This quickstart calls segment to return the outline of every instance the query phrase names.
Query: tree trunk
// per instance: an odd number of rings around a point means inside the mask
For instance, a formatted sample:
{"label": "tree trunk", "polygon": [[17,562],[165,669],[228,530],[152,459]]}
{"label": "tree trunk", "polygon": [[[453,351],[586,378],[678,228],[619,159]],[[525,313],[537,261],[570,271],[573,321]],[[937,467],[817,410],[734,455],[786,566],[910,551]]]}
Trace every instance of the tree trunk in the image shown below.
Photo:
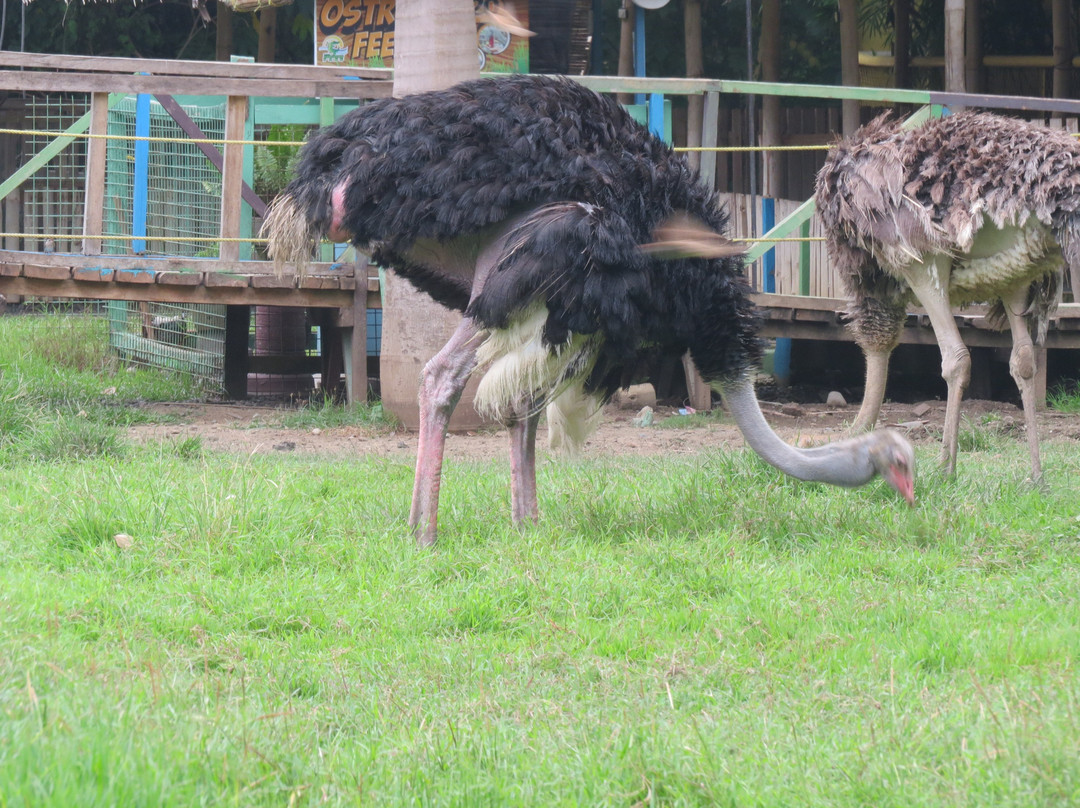
{"label": "tree trunk", "polygon": [[410,0],[397,4],[395,24],[394,94],[397,98],[411,93],[444,88],[479,75],[475,14],[472,0]]}
{"label": "tree trunk", "polygon": [[966,88],[964,45],[965,31],[965,0],[945,0],[945,88],[947,92],[964,93]]}
{"label": "tree trunk", "polygon": [[[394,97],[442,88],[479,76],[475,18],[472,0],[411,0],[398,3],[395,24]],[[380,383],[383,405],[408,428],[416,428],[419,420],[417,397],[421,369],[443,347],[461,320],[460,313],[448,310],[392,272],[386,272],[380,362]],[[449,426],[455,430],[476,429],[482,422],[472,405],[478,381],[474,379],[468,384]]]}
{"label": "tree trunk", "polygon": [[[632,76],[634,72],[634,37],[635,17],[638,8],[629,0],[623,0],[623,9],[624,15],[621,19],[620,32],[618,66],[618,76]],[[620,93],[617,97],[620,104],[633,104],[633,93]]]}
{"label": "tree trunk", "polygon": [[1072,35],[1071,5],[1070,0],[1052,0],[1053,56],[1053,97],[1058,98],[1072,98],[1072,60],[1075,54],[1075,47]]}
{"label": "tree trunk", "polygon": [[983,78],[983,67],[982,28],[979,10],[980,0],[967,0],[965,14],[965,55],[966,91],[970,93],[982,92],[984,83]]}
{"label": "tree trunk", "polygon": [[911,21],[911,0],[893,0],[894,32],[893,47],[894,69],[894,87],[908,90],[911,86],[910,63]]}
{"label": "tree trunk", "polygon": [[[859,76],[858,53],[859,41],[857,23],[857,0],[838,0],[841,55],[841,78],[843,86],[854,87],[859,85]],[[845,136],[851,136],[859,126],[859,103],[855,100],[843,100],[842,105],[842,129]]]}
{"label": "tree trunk", "polygon": [[273,6],[269,6],[258,11],[258,41],[257,62],[262,63],[271,63],[275,62],[276,52],[277,8]]}
{"label": "tree trunk", "polygon": [[228,5],[219,0],[216,7],[215,60],[229,62],[232,53],[233,43],[233,21],[234,13]]}
{"label": "tree trunk", "polygon": [[[686,77],[691,78],[704,78],[704,69],[702,43],[702,0],[684,0],[684,44],[686,68]],[[687,146],[693,148],[700,147],[703,123],[704,94],[688,96],[687,121]],[[688,159],[691,166],[696,170],[700,168],[701,152],[688,152]]]}

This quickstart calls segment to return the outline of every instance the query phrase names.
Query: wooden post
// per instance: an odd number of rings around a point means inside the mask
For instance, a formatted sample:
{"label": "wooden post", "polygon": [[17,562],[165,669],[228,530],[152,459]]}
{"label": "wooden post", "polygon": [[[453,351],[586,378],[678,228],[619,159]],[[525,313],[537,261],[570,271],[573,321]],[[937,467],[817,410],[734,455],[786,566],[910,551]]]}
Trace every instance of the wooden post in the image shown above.
{"label": "wooden post", "polygon": [[[102,242],[100,238],[103,228],[103,215],[105,202],[106,157],[107,142],[103,137],[91,137],[87,145],[86,188],[84,201],[83,246],[83,253],[87,255],[97,255],[101,253]],[[108,93],[98,92],[91,95],[91,111],[90,134],[98,136],[107,134],[108,116]]]}
{"label": "wooden post", "polygon": [[[702,41],[702,0],[685,0],[683,12],[684,20],[684,47],[687,78],[703,78],[704,72]],[[704,111],[704,99],[701,95],[696,94],[687,96],[687,146],[692,148],[702,145],[701,140]],[[687,156],[692,169],[699,169],[701,165],[702,152],[689,152]]]}
{"label": "wooden post", "polygon": [[227,305],[226,309],[223,366],[223,384],[227,397],[234,399],[242,399],[247,397],[248,354],[248,341],[250,322],[250,307],[241,305]]}
{"label": "wooden post", "polygon": [[[231,141],[242,140],[244,134],[248,100],[243,96],[229,96],[226,107],[225,138],[223,165],[220,235],[222,239],[234,239],[240,236],[241,209],[243,174],[243,157],[244,147]],[[230,242],[222,241],[218,257],[223,260],[239,260],[239,242]]]}
{"label": "wooden post", "polygon": [[[763,0],[759,52],[761,67],[761,80],[768,82],[780,82],[780,0]],[[762,99],[762,126],[761,145],[765,147],[782,145],[780,96],[766,94]],[[765,151],[763,155],[763,196],[775,198],[782,196],[784,189],[782,185],[782,158],[780,153]]]}
{"label": "wooden post", "polygon": [[[704,106],[702,120],[702,130],[700,138],[701,146],[709,149],[717,147],[718,141],[719,92],[706,92],[704,99]],[[716,179],[717,152],[713,151],[702,151],[698,170],[705,185],[712,190],[716,188]]]}
{"label": "wooden post", "polygon": [[357,260],[354,271],[355,283],[351,328],[344,330],[342,334],[345,363],[347,401],[351,403],[366,403],[368,390],[367,385],[367,306],[369,263],[365,256],[360,255]]}
{"label": "wooden post", "polygon": [[[857,22],[857,0],[838,0],[840,31],[841,61],[841,78],[843,86],[854,87],[859,85],[858,49],[859,45]],[[842,103],[842,132],[844,136],[851,136],[859,126],[859,104],[857,100],[844,99]]]}

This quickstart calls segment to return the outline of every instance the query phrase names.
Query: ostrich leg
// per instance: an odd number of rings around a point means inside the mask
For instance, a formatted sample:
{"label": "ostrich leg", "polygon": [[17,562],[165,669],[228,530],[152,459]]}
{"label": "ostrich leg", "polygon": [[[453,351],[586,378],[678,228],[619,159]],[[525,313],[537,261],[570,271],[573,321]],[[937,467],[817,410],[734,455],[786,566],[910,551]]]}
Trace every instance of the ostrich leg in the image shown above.
{"label": "ostrich leg", "polygon": [[1021,393],[1028,443],[1032,464],[1032,481],[1039,482],[1041,478],[1041,466],[1036,414],[1035,381],[1037,366],[1036,352],[1030,333],[1028,322],[1022,313],[1027,309],[1028,288],[1024,286],[1015,290],[1003,300],[1004,309],[1010,326],[1013,342],[1009,365],[1011,373]]}
{"label": "ostrich leg", "polygon": [[871,430],[875,426],[885,394],[890,356],[899,342],[906,315],[906,306],[902,300],[884,298],[871,293],[856,293],[850,307],[852,320],[849,327],[863,351],[866,368],[864,392],[859,412],[848,433],[856,433]]}
{"label": "ostrich leg", "polygon": [[906,268],[904,276],[919,302],[928,314],[942,358],[942,377],[946,382],[948,390],[941,461],[946,473],[950,475],[955,473],[961,401],[970,380],[971,359],[952,314],[948,299],[948,289],[951,271],[951,258],[939,254],[925,257],[924,263],[913,263]]}
{"label": "ostrich leg", "polygon": [[540,412],[532,412],[532,402],[528,401],[520,416],[515,418],[509,426],[511,450],[511,483],[512,517],[515,526],[527,522],[534,524],[538,522],[539,515],[536,491],[535,458],[535,442]]}
{"label": "ostrich leg", "polygon": [[438,502],[447,426],[454,409],[475,366],[477,335],[482,332],[471,318],[465,318],[447,343],[423,368],[419,394],[420,419],[417,460],[409,524],[414,530],[419,544],[429,546],[434,544],[437,536],[437,520]]}
{"label": "ostrich leg", "polygon": [[864,356],[866,364],[866,375],[863,398],[856,418],[848,431],[852,433],[868,431],[875,426],[885,394],[889,361],[892,349],[876,349],[864,348]]}

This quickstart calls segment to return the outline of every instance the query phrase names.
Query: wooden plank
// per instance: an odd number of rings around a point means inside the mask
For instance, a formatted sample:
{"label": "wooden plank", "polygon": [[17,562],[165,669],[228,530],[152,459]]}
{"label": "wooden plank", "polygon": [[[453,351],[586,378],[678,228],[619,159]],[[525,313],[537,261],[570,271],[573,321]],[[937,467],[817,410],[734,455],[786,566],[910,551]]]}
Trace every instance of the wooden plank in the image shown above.
{"label": "wooden plank", "polygon": [[94,93],[91,98],[89,130],[91,135],[99,136],[90,138],[87,146],[86,169],[82,252],[91,255],[101,253],[101,240],[98,236],[103,232],[104,195],[105,191],[107,142],[102,136],[107,134],[109,103],[108,93]]}
{"label": "wooden plank", "polygon": [[[10,299],[12,295],[47,297],[158,302],[180,304],[260,305],[339,308],[352,307],[353,293],[337,290],[255,289],[249,286],[235,287],[179,286],[147,284],[104,283],[93,281],[53,280],[19,277],[0,276],[0,292]],[[368,293],[367,307],[380,308],[381,304],[379,293]]]}
{"label": "wooden plank", "polygon": [[81,281],[102,283],[114,280],[114,269],[96,268],[74,267],[71,272],[72,279]]}
{"label": "wooden plank", "polygon": [[142,269],[116,269],[114,275],[114,280],[118,283],[127,284],[153,285],[156,273],[152,270]]}
{"label": "wooden plank", "polygon": [[24,266],[22,263],[2,263],[0,266],[0,276],[15,277],[22,275]]}
{"label": "wooden plank", "polygon": [[[27,261],[43,265],[48,264],[56,265],[140,269],[152,269],[156,271],[177,270],[233,272],[243,274],[273,274],[277,271],[273,261],[246,260],[228,261],[210,258],[172,257],[156,257],[121,255],[84,256],[72,253],[43,254],[12,250],[0,250],[0,264],[20,264]],[[327,262],[309,264],[308,273],[312,275],[327,275],[346,276],[340,265]]]}
{"label": "wooden plank", "polygon": [[239,275],[217,272],[207,272],[204,278],[204,285],[208,288],[244,288],[251,286],[251,276]]}
{"label": "wooden plank", "polygon": [[203,272],[162,271],[155,274],[157,284],[162,285],[185,286],[196,286],[203,283]]}
{"label": "wooden plank", "polygon": [[[226,143],[224,150],[220,227],[220,236],[224,239],[240,238],[241,198],[241,191],[243,180],[243,147],[234,143]],[[248,108],[248,99],[244,96],[230,95],[226,104],[225,137],[227,141],[242,140]],[[223,260],[239,260],[239,242],[222,241],[219,254]]]}
{"label": "wooden plank", "polygon": [[[251,285],[256,288],[273,288],[290,289],[297,288],[298,284],[298,278],[293,275],[285,275],[279,276],[272,274],[259,275],[251,276]],[[319,286],[309,286],[303,288],[324,288]]]}
{"label": "wooden plank", "polygon": [[27,263],[23,267],[23,273],[25,277],[30,278],[53,280],[65,280],[70,278],[72,271],[70,267],[66,267],[31,264]]}

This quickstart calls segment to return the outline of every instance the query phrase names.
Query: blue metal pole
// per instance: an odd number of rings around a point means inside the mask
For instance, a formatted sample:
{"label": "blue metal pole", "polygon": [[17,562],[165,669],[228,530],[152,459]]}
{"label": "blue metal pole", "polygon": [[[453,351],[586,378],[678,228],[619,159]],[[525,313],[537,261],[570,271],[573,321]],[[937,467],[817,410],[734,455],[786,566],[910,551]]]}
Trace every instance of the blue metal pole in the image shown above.
{"label": "blue metal pole", "polygon": [[[773,375],[780,384],[787,384],[790,378],[791,350],[791,338],[776,338],[773,356]],[[776,293],[775,256],[775,248],[770,248],[762,257],[763,279],[764,291],[768,293]],[[762,222],[763,232],[768,232],[775,224],[775,201],[770,197],[762,197]]]}
{"label": "blue metal pole", "polygon": [[[134,171],[132,213],[132,250],[137,256],[146,252],[147,218],[148,206],[149,144],[148,140],[136,140],[134,146]],[[141,138],[150,137],[150,108],[151,96],[147,94],[139,94],[136,99],[135,136]]]}
{"label": "blue metal pole", "polygon": [[648,128],[654,135],[663,140],[665,135],[664,95],[661,93],[650,93],[648,103]]}

